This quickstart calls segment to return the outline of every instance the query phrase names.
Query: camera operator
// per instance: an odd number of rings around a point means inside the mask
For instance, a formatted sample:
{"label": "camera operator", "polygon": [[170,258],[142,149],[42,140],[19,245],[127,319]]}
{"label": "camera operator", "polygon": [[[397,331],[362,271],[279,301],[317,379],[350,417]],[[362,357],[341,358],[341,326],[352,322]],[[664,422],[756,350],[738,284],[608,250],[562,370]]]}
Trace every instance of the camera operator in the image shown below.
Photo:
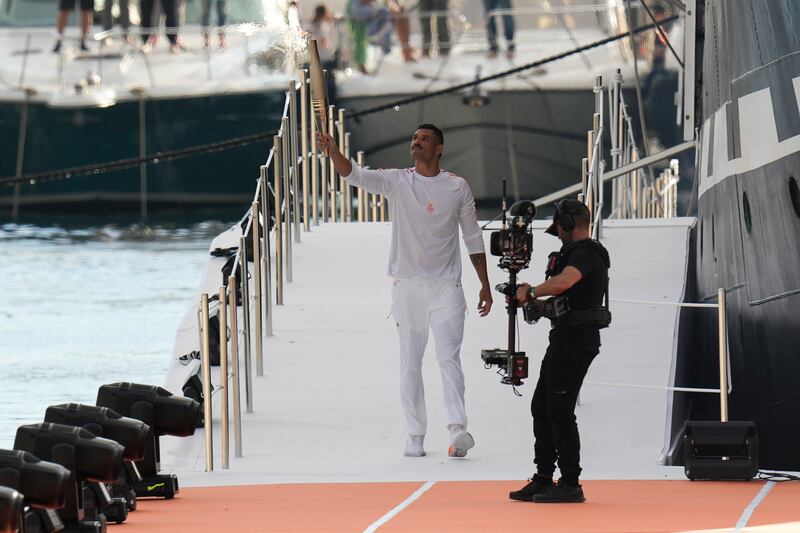
{"label": "camera operator", "polygon": [[[580,439],[574,411],[580,388],[590,365],[599,351],[600,343],[599,329],[610,323],[607,301],[609,254],[600,243],[590,238],[590,213],[584,203],[567,198],[557,203],[552,225],[545,232],[559,238],[563,245],[560,251],[550,254],[545,281],[537,286],[523,284],[518,286],[516,297],[520,305],[537,306],[551,321],[549,344],[541,366],[539,377],[531,403],[533,422],[535,464],[538,471],[521,490],[510,492],[509,497],[514,500],[542,503],[570,502],[577,503],[586,501],[579,480]],[[556,485],[552,479],[557,462],[561,475]],[[548,306],[538,299],[547,296],[555,297]],[[553,308],[562,310],[559,316],[553,316]],[[607,303],[603,308],[604,295]]]}
{"label": "camera operator", "polygon": [[482,286],[478,296],[479,316],[487,316],[492,305],[482,234],[477,222],[473,194],[463,178],[441,169],[439,165],[444,148],[443,131],[431,124],[420,124],[411,137],[410,154],[415,166],[409,168],[376,170],[361,168],[343,156],[331,136],[318,131],[317,138],[320,147],[327,151],[337,170],[347,183],[360,187],[369,192],[383,194],[390,200],[392,231],[388,274],[394,278],[392,293],[392,313],[396,323],[400,346],[400,376],[401,400],[405,413],[407,437],[405,455],[411,457],[426,456],[423,443],[427,427],[427,420],[422,371],[422,361],[430,330],[433,334],[442,379],[450,440],[448,456],[463,458],[474,445],[474,439],[466,430],[465,387],[460,355],[465,319],[466,303],[461,285],[461,264],[458,237],[460,225],[463,240]]}

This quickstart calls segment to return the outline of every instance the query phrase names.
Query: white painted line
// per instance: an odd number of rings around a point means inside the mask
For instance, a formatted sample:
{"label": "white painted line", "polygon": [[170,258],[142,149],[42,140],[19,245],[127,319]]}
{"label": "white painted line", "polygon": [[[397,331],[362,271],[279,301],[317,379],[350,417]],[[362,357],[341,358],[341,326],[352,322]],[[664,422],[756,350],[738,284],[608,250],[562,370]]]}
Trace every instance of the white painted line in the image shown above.
{"label": "white painted line", "polygon": [[775,485],[774,481],[768,481],[750,503],[744,511],[736,525],[734,531],[734,533],[742,531],[747,524],[753,513],[758,506],[766,497]]}
{"label": "white painted line", "polygon": [[612,387],[629,388],[646,389],[662,391],[690,392],[699,393],[710,393],[719,394],[720,390],[718,389],[693,388],[687,387],[676,387],[656,385],[630,384],[606,382],[588,380],[584,381],[584,385],[605,386]]}
{"label": "white painted line", "polygon": [[390,511],[378,520],[365,529],[363,533],[373,533],[380,527],[389,521],[416,500],[436,483],[435,481],[428,481],[397,506]]}

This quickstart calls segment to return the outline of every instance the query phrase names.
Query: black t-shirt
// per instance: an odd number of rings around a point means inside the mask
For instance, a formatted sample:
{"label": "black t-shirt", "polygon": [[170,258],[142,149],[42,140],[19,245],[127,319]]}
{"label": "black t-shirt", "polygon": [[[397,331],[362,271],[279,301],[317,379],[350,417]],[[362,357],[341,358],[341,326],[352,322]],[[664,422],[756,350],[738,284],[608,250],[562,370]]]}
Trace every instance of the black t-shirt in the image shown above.
{"label": "black t-shirt", "polygon": [[609,263],[607,251],[598,242],[587,239],[586,241],[580,241],[564,246],[561,251],[563,268],[571,266],[581,272],[582,279],[564,293],[569,298],[570,308],[574,310],[584,310],[602,306],[608,277],[608,269]]}

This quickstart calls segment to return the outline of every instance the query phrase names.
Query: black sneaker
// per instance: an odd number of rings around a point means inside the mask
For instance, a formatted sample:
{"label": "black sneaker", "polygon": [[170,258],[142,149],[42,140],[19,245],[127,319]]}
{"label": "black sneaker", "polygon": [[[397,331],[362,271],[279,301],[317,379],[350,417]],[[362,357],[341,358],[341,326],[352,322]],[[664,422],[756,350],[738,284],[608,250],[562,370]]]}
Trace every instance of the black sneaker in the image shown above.
{"label": "black sneaker", "polygon": [[529,478],[529,483],[519,490],[510,492],[508,497],[513,500],[530,502],[534,501],[534,496],[544,491],[553,486],[552,478],[537,474],[536,474],[531,478]]}
{"label": "black sneaker", "polygon": [[89,49],[83,40],[80,43],[80,50],[84,52],[90,51],[89,50]]}
{"label": "black sneaker", "polygon": [[586,500],[581,485],[573,486],[560,482],[549,487],[545,490],[535,495],[533,499],[534,503],[581,503]]}
{"label": "black sneaker", "polygon": [[60,52],[62,43],[61,39],[58,39],[55,44],[52,51],[53,53],[57,53]]}

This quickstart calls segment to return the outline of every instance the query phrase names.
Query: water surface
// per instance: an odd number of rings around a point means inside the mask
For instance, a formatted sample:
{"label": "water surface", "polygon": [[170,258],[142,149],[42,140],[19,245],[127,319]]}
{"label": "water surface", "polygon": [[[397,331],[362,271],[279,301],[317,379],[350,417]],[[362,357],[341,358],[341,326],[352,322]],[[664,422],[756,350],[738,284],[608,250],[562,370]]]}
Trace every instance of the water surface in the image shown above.
{"label": "water surface", "polygon": [[0,401],[0,448],[12,448],[16,429],[21,424],[42,422],[46,406],[66,402],[95,403],[98,386],[124,380],[161,386],[166,373],[176,330],[187,307],[193,302],[211,239],[230,225],[222,222],[154,225],[114,225],[69,227],[6,224],[0,226]]}

